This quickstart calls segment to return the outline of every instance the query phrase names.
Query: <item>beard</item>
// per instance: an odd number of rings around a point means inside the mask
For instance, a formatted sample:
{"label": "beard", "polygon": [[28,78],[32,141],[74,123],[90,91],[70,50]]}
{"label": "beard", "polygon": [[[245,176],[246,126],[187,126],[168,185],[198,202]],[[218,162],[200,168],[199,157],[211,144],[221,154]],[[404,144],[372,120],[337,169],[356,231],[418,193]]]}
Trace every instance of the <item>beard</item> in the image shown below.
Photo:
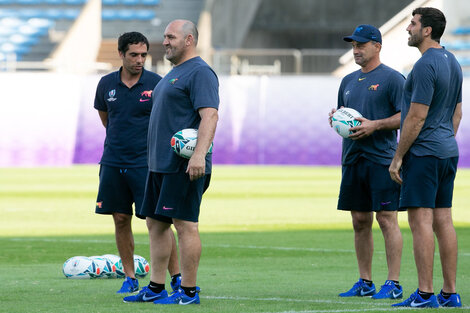
{"label": "beard", "polygon": [[423,39],[423,38],[420,33],[418,34],[410,35],[410,37],[408,41],[408,45],[413,47],[417,47],[422,43]]}

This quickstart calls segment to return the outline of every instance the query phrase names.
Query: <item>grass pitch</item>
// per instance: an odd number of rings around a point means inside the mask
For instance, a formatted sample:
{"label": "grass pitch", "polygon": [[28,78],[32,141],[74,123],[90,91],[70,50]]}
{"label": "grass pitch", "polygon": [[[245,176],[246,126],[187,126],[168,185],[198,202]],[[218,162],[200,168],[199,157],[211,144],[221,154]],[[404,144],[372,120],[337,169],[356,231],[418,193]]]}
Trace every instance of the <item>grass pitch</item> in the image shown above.
{"label": "grass pitch", "polygon": [[[191,306],[190,311],[199,312],[379,312],[390,310],[391,301],[376,301],[366,298],[345,299],[337,297],[338,293],[349,289],[358,277],[353,244],[353,235],[349,213],[335,210],[340,178],[340,168],[300,167],[247,167],[215,166],[210,188],[203,201],[200,224],[203,249],[198,281],[201,288],[201,306]],[[64,168],[0,169],[0,312],[179,312],[186,309],[179,307],[157,307],[152,304],[123,304],[121,296],[114,293],[123,281],[118,279],[68,280],[61,274],[61,266],[68,257],[79,255],[118,254],[114,243],[112,219],[108,216],[98,216],[93,213],[98,182],[98,168],[94,165]],[[454,212],[459,240],[458,290],[461,294],[465,309],[470,309],[470,213],[466,208],[470,186],[470,171],[461,169],[456,180],[454,200]],[[406,220],[406,213],[400,213],[400,222],[404,237],[401,282],[407,296],[417,288],[416,271],[412,254],[411,237]],[[387,279],[383,238],[376,225],[374,231],[375,246],[373,275],[377,288]],[[149,250],[145,224],[142,220],[135,219],[136,254],[149,258]],[[435,257],[435,292],[439,291],[442,285],[439,257]],[[142,285],[148,284],[148,277],[139,281]]]}

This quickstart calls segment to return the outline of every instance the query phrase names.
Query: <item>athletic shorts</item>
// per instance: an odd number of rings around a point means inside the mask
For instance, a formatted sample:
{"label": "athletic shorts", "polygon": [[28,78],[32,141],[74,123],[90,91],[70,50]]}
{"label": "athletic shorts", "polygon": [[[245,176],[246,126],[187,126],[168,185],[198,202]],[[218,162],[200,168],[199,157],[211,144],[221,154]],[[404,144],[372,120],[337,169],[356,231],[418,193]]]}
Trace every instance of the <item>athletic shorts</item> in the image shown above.
{"label": "athletic shorts", "polygon": [[400,208],[448,208],[452,207],[452,203],[454,183],[457,169],[458,157],[442,159],[432,156],[416,156],[411,153],[407,153],[403,159],[402,170],[402,178],[403,182],[401,190]]}
{"label": "athletic shorts", "polygon": [[400,185],[394,182],[391,178],[388,170],[389,166],[375,163],[364,158],[360,158],[357,162],[351,165],[342,165],[342,178],[337,210],[356,211],[369,212],[376,211],[397,211],[398,209],[400,190]]}
{"label": "athletic shorts", "polygon": [[185,167],[181,167],[180,171],[176,173],[158,173],[149,171],[144,196],[143,204],[139,211],[140,215],[152,218],[169,224],[173,223],[172,218],[194,222],[198,222],[202,195],[209,186],[211,175],[207,174],[195,181],[190,182],[189,174],[185,173]]}
{"label": "athletic shorts", "polygon": [[[135,203],[135,208],[139,208],[142,204],[145,187],[145,183],[148,170],[147,167],[131,168],[119,168],[105,165],[101,165],[99,173],[99,188],[95,212],[99,214],[103,214],[122,213],[132,215],[133,211],[132,204]],[[137,217],[143,218],[143,217],[136,214]]]}

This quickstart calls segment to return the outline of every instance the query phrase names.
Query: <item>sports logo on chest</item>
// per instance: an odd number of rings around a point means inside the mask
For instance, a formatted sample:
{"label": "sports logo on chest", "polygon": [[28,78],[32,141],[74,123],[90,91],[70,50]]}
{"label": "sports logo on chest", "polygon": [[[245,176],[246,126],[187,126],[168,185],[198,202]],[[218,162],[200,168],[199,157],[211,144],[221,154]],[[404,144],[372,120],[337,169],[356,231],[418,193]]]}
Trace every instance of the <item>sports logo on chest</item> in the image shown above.
{"label": "sports logo on chest", "polygon": [[373,85],[370,85],[368,88],[369,91],[378,91],[378,89],[380,85],[381,84],[377,84]]}
{"label": "sports logo on chest", "polygon": [[115,97],[116,93],[116,90],[114,89],[108,92],[108,97],[110,97],[106,100],[109,102],[112,102],[118,99]]}
{"label": "sports logo on chest", "polygon": [[141,102],[146,102],[151,100],[152,94],[152,90],[145,90],[147,91],[143,91],[140,95],[141,95],[141,98],[138,100]]}

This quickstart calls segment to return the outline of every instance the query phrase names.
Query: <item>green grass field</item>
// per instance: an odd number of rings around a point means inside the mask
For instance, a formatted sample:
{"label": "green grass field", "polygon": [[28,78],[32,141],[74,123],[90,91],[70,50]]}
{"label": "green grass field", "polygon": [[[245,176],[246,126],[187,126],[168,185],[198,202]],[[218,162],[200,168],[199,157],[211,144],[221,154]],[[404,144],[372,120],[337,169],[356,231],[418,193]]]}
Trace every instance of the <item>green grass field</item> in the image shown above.
{"label": "green grass field", "polygon": [[[174,307],[158,307],[152,304],[124,304],[121,296],[114,294],[123,281],[118,279],[66,280],[61,271],[62,263],[71,256],[86,255],[117,254],[113,234],[114,228],[110,217],[94,215],[94,209],[98,179],[98,166],[76,166],[67,168],[0,169],[0,312],[179,312],[183,310],[196,312],[389,312],[391,301],[376,301],[366,298],[344,299],[337,297],[337,293],[348,289],[358,278],[349,213],[335,211],[340,178],[340,168],[306,167],[254,167],[215,166],[210,188],[203,199],[200,225],[203,248],[198,280],[201,290],[201,305],[188,308]],[[470,310],[470,212],[466,206],[470,189],[470,170],[461,169],[456,180],[453,212],[459,238],[458,290],[461,294],[465,309]],[[404,237],[401,282],[407,296],[417,288],[417,280],[406,213],[400,213],[400,223]],[[374,232],[375,244],[373,276],[378,288],[387,277],[383,237],[375,224]],[[148,239],[144,220],[134,219],[136,254],[149,258]],[[439,291],[442,285],[439,257],[435,257],[435,292]],[[148,284],[148,277],[140,281],[141,285]]]}

